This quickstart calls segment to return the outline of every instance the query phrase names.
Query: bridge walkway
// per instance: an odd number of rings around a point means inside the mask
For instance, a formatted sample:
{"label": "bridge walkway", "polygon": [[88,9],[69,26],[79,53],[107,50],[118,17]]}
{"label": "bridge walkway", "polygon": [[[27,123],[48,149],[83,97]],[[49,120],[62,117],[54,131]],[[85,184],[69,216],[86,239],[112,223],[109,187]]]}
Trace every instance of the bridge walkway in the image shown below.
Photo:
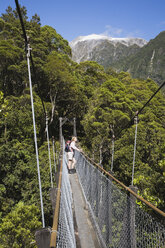
{"label": "bridge walkway", "polygon": [[86,204],[81,188],[78,178],[77,173],[73,174],[69,174],[69,177],[72,191],[73,203],[74,222],[76,242],[77,248],[100,248],[100,246],[96,236],[95,232],[91,223]]}

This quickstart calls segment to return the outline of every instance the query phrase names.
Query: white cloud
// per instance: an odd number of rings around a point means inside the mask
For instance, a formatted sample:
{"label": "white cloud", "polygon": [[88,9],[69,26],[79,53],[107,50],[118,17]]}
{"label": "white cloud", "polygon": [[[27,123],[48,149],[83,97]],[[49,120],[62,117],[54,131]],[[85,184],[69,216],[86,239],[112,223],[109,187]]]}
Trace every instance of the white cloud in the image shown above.
{"label": "white cloud", "polygon": [[139,37],[141,36],[141,32],[138,30],[134,30],[133,32],[129,32],[121,28],[112,27],[111,25],[106,25],[105,27],[105,31],[102,33],[100,34],[103,35],[114,38],[119,38],[126,37],[124,38],[128,37],[127,38],[135,37]]}
{"label": "white cloud", "polygon": [[110,25],[106,25],[105,27],[105,31],[100,35],[105,35],[111,37],[118,37],[122,35],[123,31],[121,28],[117,28],[113,27]]}
{"label": "white cloud", "polygon": [[127,37],[141,37],[144,35],[138,30],[134,30],[136,31],[130,32],[127,33]]}
{"label": "white cloud", "polygon": [[162,25],[164,26],[165,25],[165,21],[163,21],[159,24]]}

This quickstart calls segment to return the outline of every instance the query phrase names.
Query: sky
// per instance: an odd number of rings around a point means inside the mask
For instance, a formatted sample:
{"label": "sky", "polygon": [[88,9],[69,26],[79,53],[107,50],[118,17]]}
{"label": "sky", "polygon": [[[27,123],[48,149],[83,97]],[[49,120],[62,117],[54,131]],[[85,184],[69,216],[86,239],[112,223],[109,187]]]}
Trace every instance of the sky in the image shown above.
{"label": "sky", "polygon": [[[27,8],[27,14],[30,19],[36,12],[40,17],[42,26],[47,25],[52,26],[65,40],[71,41],[80,36],[84,36],[92,34],[99,34],[117,38],[134,37],[142,38],[148,41],[155,38],[160,32],[165,30],[165,0],[82,0],[18,0],[19,4]],[[0,14],[5,13],[6,8],[10,5],[11,7],[15,9],[15,0],[0,0]]]}

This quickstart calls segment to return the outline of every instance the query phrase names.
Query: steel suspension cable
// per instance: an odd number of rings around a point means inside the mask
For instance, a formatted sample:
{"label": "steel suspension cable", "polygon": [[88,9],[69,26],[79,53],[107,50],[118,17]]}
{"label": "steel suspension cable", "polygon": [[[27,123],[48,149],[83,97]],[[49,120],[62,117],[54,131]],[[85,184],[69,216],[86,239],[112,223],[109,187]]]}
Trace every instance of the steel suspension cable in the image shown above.
{"label": "steel suspension cable", "polygon": [[55,143],[54,136],[52,137],[53,149],[53,154],[54,162],[55,172],[56,174],[56,161],[55,148]]}
{"label": "steel suspension cable", "polygon": [[[161,85],[156,91],[149,99],[138,112],[139,115],[142,111],[147,105],[155,96],[165,84],[165,83],[164,81]],[[134,115],[134,117],[135,117],[135,116]]]}
{"label": "steel suspension cable", "polygon": [[44,113],[45,119],[46,117],[46,110],[43,99],[42,100],[42,96],[39,84],[37,79],[36,78],[36,72],[34,64],[32,55],[31,54],[30,52],[30,58],[33,71],[34,79],[35,82],[37,82],[37,87],[40,99],[41,99],[41,101]]}
{"label": "steel suspension cable", "polygon": [[29,80],[30,90],[31,100],[32,112],[33,122],[34,134],[34,138],[36,154],[37,165],[38,175],[39,185],[40,197],[41,207],[42,221],[43,229],[45,226],[44,213],[43,204],[42,193],[42,189],[40,175],[39,158],[38,152],[37,137],[36,132],[35,117],[33,101],[32,85],[31,78],[30,63],[29,59],[30,55],[30,46],[28,43],[27,52],[28,50],[27,57],[28,70],[29,76]]}
{"label": "steel suspension cable", "polygon": [[165,84],[165,80],[155,92],[143,106],[140,110],[136,112],[136,113],[131,119],[128,124],[124,126],[116,136],[117,138],[119,136],[124,129],[128,128],[133,125],[135,117],[139,115],[149,103],[161,89]]}
{"label": "steel suspension cable", "polygon": [[[18,1],[19,0],[15,0],[15,2],[16,6],[20,21],[23,33],[23,34],[25,41],[25,52],[27,53],[28,40],[29,39],[27,35],[26,36],[26,31],[25,29],[23,20],[20,8]],[[42,98],[40,89],[39,84],[37,79],[36,81],[36,73],[34,64],[31,52],[30,53],[30,59],[33,71],[34,78],[36,83],[37,83],[37,85],[39,96],[41,100],[44,113],[46,119],[46,111],[44,103]]]}
{"label": "steel suspension cable", "polygon": [[34,136],[35,147],[36,155],[37,166],[38,176],[39,188],[40,196],[41,210],[42,220],[42,224],[43,228],[45,227],[44,210],[43,205],[42,190],[40,174],[39,160],[38,149],[37,140],[36,129],[35,118],[34,107],[33,100],[32,85],[31,76],[30,63],[31,53],[31,49],[29,43],[28,45],[28,40],[24,26],[23,20],[20,9],[19,5],[18,0],[15,0],[16,5],[22,29],[25,41],[25,47],[27,59],[28,68],[29,80],[30,92],[31,98],[32,116],[33,120]]}
{"label": "steel suspension cable", "polygon": [[49,161],[50,171],[51,186],[53,189],[53,185],[52,172],[51,160],[50,149],[49,135],[48,126],[48,117],[46,114],[46,128],[47,136],[48,150]]}
{"label": "steel suspension cable", "polygon": [[15,2],[16,6],[20,21],[23,33],[25,41],[25,49],[27,49],[28,41],[25,29],[23,20],[22,15],[20,10],[20,6],[19,5],[18,0],[15,0]]}
{"label": "steel suspension cable", "polygon": [[134,122],[135,120],[135,126],[136,124],[135,130],[135,134],[134,149],[133,161],[132,174],[132,185],[133,187],[134,173],[135,162],[136,150],[136,146],[137,134],[138,120],[138,116],[136,116]]}
{"label": "steel suspension cable", "polygon": [[111,173],[113,171],[113,167],[114,157],[114,146],[115,140],[114,129],[114,125],[110,125],[112,136],[112,153],[111,166]]}
{"label": "steel suspension cable", "polygon": [[112,153],[111,166],[111,171],[113,171],[113,167],[114,157],[114,146],[115,138],[113,134],[112,141]]}

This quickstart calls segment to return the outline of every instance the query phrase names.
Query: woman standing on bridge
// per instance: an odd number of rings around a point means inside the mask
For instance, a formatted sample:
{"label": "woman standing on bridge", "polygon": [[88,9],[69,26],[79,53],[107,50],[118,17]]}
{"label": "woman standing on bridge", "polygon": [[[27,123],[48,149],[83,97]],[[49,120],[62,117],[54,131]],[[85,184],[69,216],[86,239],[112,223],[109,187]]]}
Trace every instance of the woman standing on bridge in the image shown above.
{"label": "woman standing on bridge", "polygon": [[68,160],[69,158],[68,166],[68,170],[69,174],[71,174],[75,172],[75,167],[76,161],[74,156],[75,154],[75,150],[79,151],[80,153],[80,149],[79,149],[76,147],[77,137],[74,136],[74,138],[73,136],[69,147],[70,149],[70,151],[68,153]]}

